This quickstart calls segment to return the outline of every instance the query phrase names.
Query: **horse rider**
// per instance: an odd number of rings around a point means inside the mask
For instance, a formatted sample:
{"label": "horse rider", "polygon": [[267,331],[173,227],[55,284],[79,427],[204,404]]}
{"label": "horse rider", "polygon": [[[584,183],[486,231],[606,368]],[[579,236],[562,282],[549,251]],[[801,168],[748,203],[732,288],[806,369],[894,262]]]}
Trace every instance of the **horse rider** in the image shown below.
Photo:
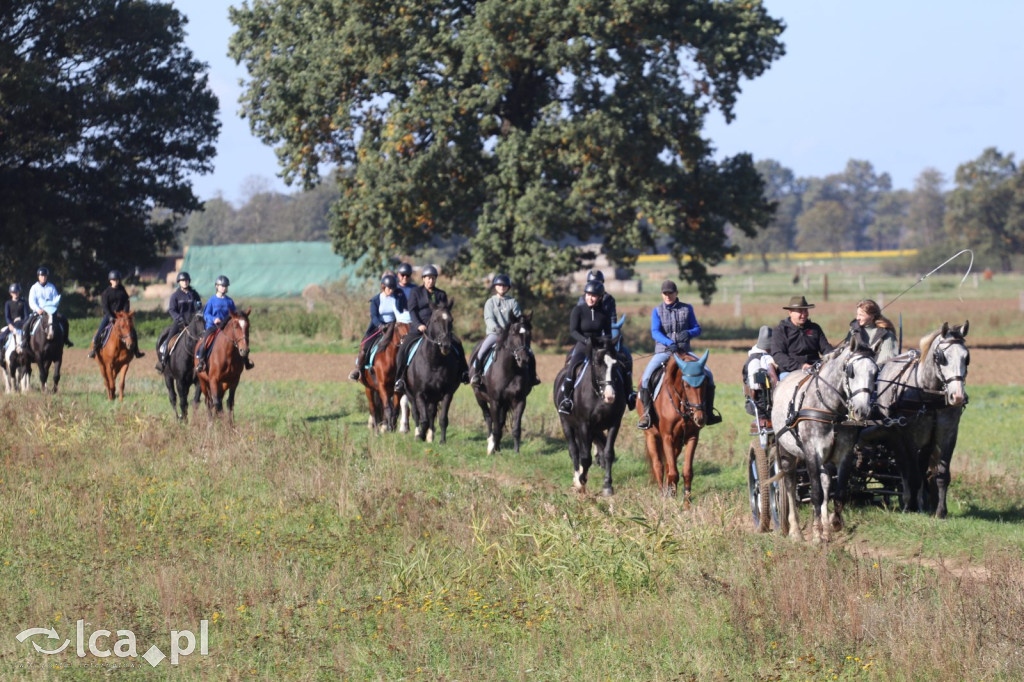
{"label": "horse rider", "polygon": [[[101,296],[101,306],[103,315],[98,328],[92,340],[88,358],[95,358],[98,347],[100,336],[107,325],[116,317],[117,312],[130,313],[130,297],[122,283],[122,276],[119,270],[112,270],[107,274],[110,285]],[[144,353],[140,351],[136,331],[133,326],[131,334],[135,358],[144,357]]]}
{"label": "horse rider", "polygon": [[413,270],[412,266],[406,262],[402,262],[396,269],[398,288],[404,293],[407,304],[411,299],[412,293],[416,287],[411,278]]}
{"label": "horse rider", "polygon": [[69,337],[69,329],[67,319],[57,311],[61,299],[61,295],[55,286],[48,281],[49,271],[44,265],[37,269],[37,282],[30,288],[28,300],[30,311],[30,316],[25,328],[30,334],[36,318],[40,316],[45,312],[51,315],[53,319],[64,332],[64,346],[71,347],[75,346]]}
{"label": "horse rider", "polygon": [[791,372],[809,369],[833,348],[827,339],[821,327],[809,319],[809,309],[814,308],[814,304],[809,304],[804,296],[793,296],[788,305],[782,307],[788,311],[788,317],[781,320],[773,330],[771,348],[771,354],[780,370],[779,379],[785,379]]}
{"label": "horse rider", "polygon": [[177,275],[176,280],[178,287],[170,297],[167,311],[172,319],[172,324],[162,331],[157,342],[158,361],[155,367],[156,371],[163,373],[167,358],[167,350],[166,345],[173,336],[179,333],[187,327],[194,316],[203,309],[202,299],[196,290],[191,287],[190,273],[183,271]]}
{"label": "horse rider", "polygon": [[563,379],[563,383],[560,388],[562,396],[557,408],[561,414],[571,414],[573,407],[573,394],[576,369],[586,358],[588,349],[592,346],[594,337],[611,337],[611,320],[602,307],[601,300],[604,293],[604,287],[600,280],[592,279],[584,287],[584,305],[574,306],[570,315],[569,332],[575,343],[566,362],[568,370]]}
{"label": "horse rider", "polygon": [[[495,292],[493,296],[488,298],[483,308],[486,335],[470,361],[470,383],[477,388],[482,384],[483,367],[488,354],[498,340],[501,334],[509,325],[512,319],[521,317],[522,313],[517,300],[508,294],[511,287],[511,280],[507,274],[497,274],[491,282]],[[541,383],[536,375],[535,363],[531,356],[531,370],[533,386]]]}
{"label": "horse rider", "polygon": [[[768,378],[771,389],[778,383],[778,367],[770,353],[771,346],[772,330],[770,326],[765,325],[760,327],[757,340],[752,348],[748,352],[748,357],[742,368],[742,379],[744,387],[744,395],[751,398],[755,397],[755,392],[763,388],[757,377],[762,373]],[[749,414],[754,415],[754,407],[751,401],[746,401],[746,409]]]}
{"label": "horse rider", "polygon": [[[676,353],[688,353],[690,349],[690,339],[700,336],[702,331],[691,304],[679,301],[677,284],[671,280],[663,280],[661,287],[662,302],[651,311],[651,335],[655,343],[655,353],[647,365],[640,383],[639,397],[644,409],[637,426],[642,430],[650,429],[652,423],[651,419],[653,400],[653,392],[649,382],[655,371]],[[709,383],[705,390],[705,425],[719,424],[723,419],[714,410],[715,388],[713,376],[706,366],[705,371]]]}
{"label": "horse rider", "polygon": [[[621,360],[626,372],[627,381],[629,385],[629,393],[627,399],[627,406],[630,410],[634,409],[637,395],[634,389],[633,376],[633,359],[630,351],[625,344],[624,338],[620,341]],[[613,325],[618,322],[615,298],[606,290],[600,301],[601,306]],[[603,272],[599,270],[590,270],[587,275],[587,282],[598,281],[604,286],[606,281]],[[577,300],[577,305],[585,305],[583,294]]]}
{"label": "horse rider", "polygon": [[[226,276],[220,274],[215,281],[216,294],[209,299],[203,311],[206,327],[202,336],[196,347],[196,372],[206,371],[206,361],[209,351],[206,345],[207,338],[212,334],[214,329],[222,329],[229,319],[231,314],[237,312],[234,302],[227,294],[230,281]],[[255,367],[248,354],[244,359],[245,368],[250,370]]]}
{"label": "horse rider", "polygon": [[880,366],[896,355],[898,351],[898,343],[893,323],[882,314],[878,303],[871,299],[864,299],[857,304],[855,320],[851,321],[851,329],[856,322],[868,334],[869,344],[875,355],[876,363]]}
{"label": "horse rider", "polygon": [[10,334],[22,329],[30,313],[27,301],[21,297],[22,289],[20,283],[13,283],[9,285],[10,299],[5,302],[4,311],[5,326],[0,329],[0,356],[3,353],[7,338]]}
{"label": "horse rider", "polygon": [[[415,341],[425,333],[432,314],[431,304],[438,303],[448,304],[447,292],[435,287],[438,271],[433,265],[428,265],[421,269],[421,277],[423,284],[415,288],[409,299],[409,310],[412,322],[409,334],[407,334],[398,351],[395,387],[395,391],[405,391],[404,377],[407,369],[409,351]],[[468,369],[461,341],[453,333],[451,343],[460,361],[460,382],[469,383]]]}
{"label": "horse rider", "polygon": [[407,322],[411,319],[408,313],[408,304],[404,292],[399,286],[397,276],[388,272],[383,275],[380,282],[381,291],[370,299],[370,323],[363,337],[356,361],[356,369],[349,374],[349,379],[358,381],[366,360],[366,356],[383,327],[394,321]]}

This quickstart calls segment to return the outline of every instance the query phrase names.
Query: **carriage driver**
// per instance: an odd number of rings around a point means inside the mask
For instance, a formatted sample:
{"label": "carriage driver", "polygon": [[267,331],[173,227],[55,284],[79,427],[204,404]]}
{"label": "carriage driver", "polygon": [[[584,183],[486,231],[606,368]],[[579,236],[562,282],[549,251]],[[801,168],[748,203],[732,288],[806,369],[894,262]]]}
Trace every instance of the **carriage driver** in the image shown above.
{"label": "carriage driver", "polygon": [[5,326],[0,329],[0,355],[2,355],[9,334],[22,329],[25,322],[28,318],[30,313],[27,302],[21,296],[22,289],[20,283],[12,283],[9,287],[10,300],[5,302],[4,311]]}
{"label": "carriage driver", "polygon": [[611,337],[611,320],[601,306],[601,299],[604,293],[603,283],[593,278],[584,286],[584,306],[577,305],[573,307],[570,317],[569,329],[571,338],[576,342],[565,364],[570,370],[565,374],[561,388],[562,398],[558,404],[558,411],[562,414],[571,414],[573,407],[573,395],[576,367],[586,359],[587,352],[595,337]]}
{"label": "carriage driver", "polygon": [[789,305],[782,307],[789,312],[788,318],[782,319],[773,331],[771,343],[771,354],[780,370],[779,379],[783,381],[790,372],[809,369],[833,348],[827,339],[821,327],[809,319],[809,309],[816,306],[807,302],[805,296],[792,296]]}
{"label": "carriage driver", "polygon": [[[701,328],[691,305],[679,300],[677,286],[673,280],[664,280],[661,285],[662,303],[651,311],[651,335],[655,342],[655,354],[647,364],[640,383],[639,397],[643,406],[643,414],[638,423],[638,428],[645,430],[651,427],[651,419],[653,396],[649,382],[655,371],[676,353],[688,353],[690,349],[690,339],[701,335]],[[715,388],[714,378],[706,366],[705,373],[709,382],[705,392],[705,425],[719,424],[723,418],[714,411]]]}
{"label": "carriage driver", "polygon": [[[225,275],[219,275],[215,282],[216,293],[208,301],[203,311],[206,328],[196,347],[196,372],[206,371],[206,359],[210,350],[206,347],[206,340],[213,332],[214,328],[222,329],[230,318],[230,314],[237,311],[233,300],[226,295],[231,282]],[[251,360],[251,353],[244,358],[245,368],[250,370],[254,368],[254,364]]]}
{"label": "carriage driver", "polygon": [[194,315],[203,310],[203,304],[200,296],[190,285],[190,276],[188,272],[182,271],[177,276],[176,281],[179,287],[170,297],[167,311],[172,319],[172,324],[162,331],[157,342],[158,361],[155,367],[156,371],[163,373],[167,358],[167,350],[166,345],[171,338],[186,328]]}
{"label": "carriage driver", "polygon": [[[421,272],[422,285],[415,288],[409,299],[409,310],[412,321],[410,331],[403,340],[398,352],[397,359],[396,378],[394,391],[405,391],[404,375],[407,369],[409,350],[415,341],[423,335],[432,316],[431,303],[448,303],[446,292],[434,286],[439,272],[433,265],[426,265]],[[469,379],[464,350],[460,339],[452,334],[452,345],[461,363],[461,383],[468,383]]]}
{"label": "carriage driver", "polygon": [[61,298],[61,294],[53,284],[48,282],[49,270],[44,265],[37,269],[37,281],[30,289],[28,300],[30,311],[30,316],[25,327],[26,331],[31,332],[35,319],[44,312],[50,314],[64,332],[65,346],[70,347],[74,346],[69,337],[69,329],[67,320],[63,315],[57,312]]}
{"label": "carriage driver", "polygon": [[[482,382],[483,366],[490,351],[498,340],[501,332],[507,328],[512,318],[518,318],[523,315],[517,300],[508,294],[511,287],[511,281],[507,274],[498,274],[493,278],[492,285],[495,291],[494,295],[488,298],[484,306],[484,315],[486,334],[470,361],[470,383],[478,388]],[[531,351],[531,370],[533,385],[541,383],[536,375],[536,364]]]}
{"label": "carriage driver", "polygon": [[408,305],[403,290],[399,287],[397,277],[388,271],[382,277],[380,283],[381,291],[370,299],[370,322],[362,340],[356,361],[356,368],[348,375],[351,380],[358,381],[365,363],[368,351],[372,347],[380,329],[391,322],[409,322]]}
{"label": "carriage driver", "polygon": [[[130,313],[130,298],[122,282],[122,276],[119,270],[111,270],[108,275],[110,285],[101,296],[101,306],[103,315],[98,328],[92,340],[88,358],[95,358],[98,347],[100,336],[107,325],[116,317],[117,312]],[[140,351],[136,331],[133,326],[131,336],[135,358],[144,357],[144,353]]]}

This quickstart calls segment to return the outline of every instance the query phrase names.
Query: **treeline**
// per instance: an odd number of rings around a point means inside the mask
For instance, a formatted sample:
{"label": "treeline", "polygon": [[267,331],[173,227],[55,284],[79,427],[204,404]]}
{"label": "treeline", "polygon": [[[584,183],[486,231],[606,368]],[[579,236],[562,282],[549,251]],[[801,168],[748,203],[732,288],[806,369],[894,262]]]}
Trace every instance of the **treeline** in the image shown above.
{"label": "treeline", "polygon": [[[993,267],[1011,270],[1014,256],[1024,253],[1024,170],[1016,165],[1013,156],[991,148],[957,169],[952,188],[941,172],[930,168],[921,172],[911,190],[893,189],[889,173],[878,173],[868,161],[850,160],[843,172],[822,177],[801,178],[775,160],[761,160],[755,165],[765,182],[765,196],[777,205],[771,225],[749,238],[738,230],[730,230],[731,241],[744,252],[760,254],[767,270],[768,254],[795,251],[830,251],[911,248],[922,249],[972,248]],[[245,204],[236,208],[220,197],[206,201],[204,209],[188,215],[184,243],[198,245],[284,241],[329,241],[329,211],[338,191],[336,183],[326,179],[313,190],[291,194],[254,190]]]}

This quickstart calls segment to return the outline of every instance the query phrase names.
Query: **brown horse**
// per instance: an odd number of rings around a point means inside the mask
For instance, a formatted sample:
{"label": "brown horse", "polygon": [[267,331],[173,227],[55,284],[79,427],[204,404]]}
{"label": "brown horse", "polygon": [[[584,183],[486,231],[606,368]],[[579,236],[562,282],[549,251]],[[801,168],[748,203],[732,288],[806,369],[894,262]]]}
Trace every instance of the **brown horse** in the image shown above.
{"label": "brown horse", "polygon": [[110,324],[109,329],[105,342],[96,354],[96,359],[100,367],[109,400],[114,400],[116,386],[119,400],[123,401],[125,381],[129,365],[135,355],[133,345],[133,322],[134,312],[116,312],[114,317]]}
{"label": "brown horse", "polygon": [[377,350],[373,358],[372,366],[368,369],[361,368],[360,382],[365,388],[370,413],[369,426],[372,430],[394,431],[398,414],[398,401],[394,392],[397,353],[402,339],[409,331],[409,324],[393,322],[386,325],[379,331],[379,337],[366,342],[377,345]]}
{"label": "brown horse", "polygon": [[[222,413],[225,393],[228,411],[229,421],[233,423],[234,394],[245,365],[245,359],[248,355],[250,326],[248,317],[250,310],[243,312],[233,312],[213,339],[207,357],[205,370],[197,373],[201,391],[211,415]],[[196,405],[199,401],[199,392],[193,400]]]}
{"label": "brown horse", "polygon": [[[679,477],[677,459],[685,446],[685,452],[682,473],[684,485],[684,506],[689,509],[693,474],[693,461],[701,430],[705,424],[704,404],[705,400],[706,375],[704,369],[709,351],[705,351],[700,359],[688,354],[682,358],[677,355],[672,355],[674,362],[667,362],[661,389],[652,402],[653,414],[652,427],[645,432],[646,448],[654,480],[666,497],[675,496]],[[642,417],[643,405],[637,404],[638,415]]]}

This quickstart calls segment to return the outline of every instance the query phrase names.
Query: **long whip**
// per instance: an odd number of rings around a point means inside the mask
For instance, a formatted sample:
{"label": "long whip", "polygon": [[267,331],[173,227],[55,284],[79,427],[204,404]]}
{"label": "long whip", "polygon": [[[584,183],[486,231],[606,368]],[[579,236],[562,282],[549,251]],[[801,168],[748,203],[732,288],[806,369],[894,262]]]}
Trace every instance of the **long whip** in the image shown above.
{"label": "long whip", "polygon": [[[963,249],[949,258],[929,272],[921,276],[916,282],[899,293],[891,301],[880,309],[884,310],[906,293],[913,289],[931,275],[964,253],[970,253],[970,261],[967,270],[958,287],[960,289],[970,273],[974,259],[974,252],[970,249]],[[961,303],[963,302],[962,295],[959,299]]]}

